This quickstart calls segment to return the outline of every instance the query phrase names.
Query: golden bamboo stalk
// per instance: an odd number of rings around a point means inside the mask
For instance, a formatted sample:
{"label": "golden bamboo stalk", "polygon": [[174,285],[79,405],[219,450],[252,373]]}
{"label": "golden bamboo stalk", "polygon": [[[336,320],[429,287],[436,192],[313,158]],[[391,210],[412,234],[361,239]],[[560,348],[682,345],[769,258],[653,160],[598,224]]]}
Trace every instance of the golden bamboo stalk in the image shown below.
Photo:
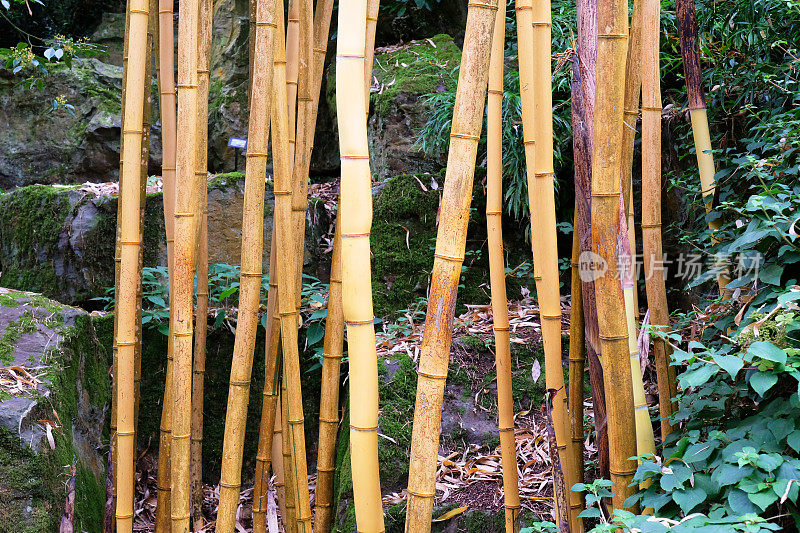
{"label": "golden bamboo stalk", "polygon": [[[579,273],[579,264],[578,260],[580,253],[576,211],[574,219],[571,267],[571,288],[569,362],[569,403],[570,431],[572,446],[569,450],[570,454],[570,460],[575,476],[574,483],[584,483],[584,459],[583,455],[584,429],[583,417],[584,383],[584,373],[586,354],[584,315],[582,301],[582,284]],[[570,517],[575,517],[570,530],[576,533],[583,531],[583,520],[576,517],[582,511],[584,498],[581,492],[570,490],[569,497]]]}
{"label": "golden bamboo stalk", "polygon": [[[278,306],[281,324],[280,333],[283,352],[283,385],[287,392],[283,397],[284,420],[283,451],[285,460],[290,458],[288,468],[285,463],[287,523],[292,530],[291,502],[295,504],[295,514],[297,529],[302,533],[311,532],[311,515],[306,462],[298,342],[298,305],[299,295],[296,296],[296,261],[302,261],[302,257],[297,256],[295,242],[302,237],[295,233],[292,221],[293,199],[298,192],[292,177],[291,148],[273,152],[276,236],[280,245],[276,253],[276,260],[278,284]],[[279,119],[274,126],[288,125],[287,140],[292,129],[291,121]],[[277,131],[273,138],[278,140]]]}
{"label": "golden bamboo stalk", "polygon": [[348,340],[349,366],[350,395],[350,440],[353,489],[357,530],[366,533],[378,533],[384,531],[378,460],[378,372],[372,300],[369,239],[372,222],[372,196],[366,121],[367,108],[365,55],[367,23],[367,0],[343,0],[339,9],[336,70],[336,93],[341,163],[340,209],[339,213],[341,242],[342,305]]}
{"label": "golden bamboo stalk", "polygon": [[[274,483],[276,492],[276,497],[281,515],[284,525],[284,529],[288,531],[288,516],[287,512],[283,454],[282,411],[279,393],[276,409],[276,416],[272,442],[271,458],[272,466],[275,475],[275,479]],[[279,384],[282,380],[282,364],[278,370]]]}
{"label": "golden bamboo stalk", "polygon": [[378,17],[380,5],[380,0],[367,0],[366,34],[365,47],[365,72],[366,112],[367,119],[369,115],[372,75],[374,60],[374,51]]}
{"label": "golden bamboo stalk", "polygon": [[287,62],[286,73],[288,115],[289,129],[289,148],[293,158],[296,151],[296,112],[298,88],[300,41],[300,2],[305,0],[288,0],[288,16],[286,28],[285,54]]}
{"label": "golden bamboo stalk", "polygon": [[505,508],[505,533],[516,533],[519,529],[519,518],[520,506],[514,421],[509,322],[505,280],[505,265],[503,250],[502,215],[503,211],[502,176],[502,114],[505,24],[505,9],[498,8],[496,12],[489,69],[487,119],[487,201],[486,210],[492,311],[495,340],[495,360],[497,375],[498,415]]}
{"label": "golden bamboo stalk", "polygon": [[200,200],[201,213],[197,249],[197,278],[192,391],[191,452],[191,510],[193,530],[198,531],[204,526],[202,511],[203,496],[202,473],[202,455],[204,387],[209,289],[208,271],[207,186],[207,140],[208,130],[207,121],[201,119],[208,114],[209,77],[213,8],[211,0],[201,0],[198,28],[198,126],[201,135],[197,148],[197,164],[196,177]]}
{"label": "golden bamboo stalk", "polygon": [[147,74],[146,49],[149,13],[148,0],[130,0],[129,29],[126,36],[127,41],[137,45],[128,47],[127,74],[125,82],[126,101],[123,109],[121,185],[125,189],[120,193],[121,215],[119,220],[120,266],[119,291],[116,295],[117,333],[117,373],[114,377],[117,383],[117,471],[116,518],[117,530],[121,533],[131,532],[133,527],[134,459],[135,455],[134,420],[134,388],[136,329],[136,304],[139,278],[139,250],[141,246],[141,232],[140,225],[141,165],[133,163],[140,160],[142,153],[142,134],[145,93],[144,82]]}
{"label": "golden bamboo stalk", "polygon": [[[628,238],[632,252],[633,268],[635,273],[636,263],[636,245],[635,224],[633,202],[633,182],[632,169],[634,150],[634,144],[639,114],[639,96],[642,78],[641,74],[642,40],[641,36],[642,16],[641,0],[634,0],[630,26],[626,62],[625,92],[624,101],[624,116],[622,158],[622,186]],[[634,280],[633,299],[634,321],[639,322],[638,292]]]}
{"label": "golden bamboo stalk", "polygon": [[234,531],[241,484],[241,470],[245,428],[255,341],[259,321],[258,314],[261,291],[263,245],[263,223],[265,180],[267,166],[269,129],[272,97],[274,40],[277,26],[275,0],[258,0],[256,7],[256,26],[255,51],[248,135],[247,159],[242,226],[242,248],[238,314],[230,379],[223,449],[217,531],[222,533]]}
{"label": "golden bamboo stalk", "polygon": [[595,280],[597,306],[606,395],[611,480],[614,484],[613,506],[623,510],[625,499],[633,493],[633,488],[629,486],[636,468],[635,462],[629,460],[636,452],[632,383],[628,350],[628,337],[623,292],[618,275],[618,239],[621,217],[625,213],[620,208],[621,145],[622,141],[625,62],[627,43],[627,2],[615,1],[598,3],[597,87],[601,89],[595,100],[592,173],[592,196],[591,213],[593,250],[597,262],[607,267],[606,273]]}
{"label": "golden bamboo stalk", "polygon": [[[558,270],[557,239],[552,157],[553,152],[552,127],[552,83],[536,83],[535,80],[551,80],[551,40],[550,1],[532,2],[528,0],[517,4],[518,17],[528,18],[525,12],[530,11],[530,25],[518,30],[519,55],[523,130],[525,140],[534,270],[540,311],[545,358],[545,375],[547,388],[556,391],[553,401],[553,421],[560,461],[567,488],[572,486],[574,477],[569,464],[566,449],[568,445],[567,424],[567,404],[561,360],[561,317]],[[518,18],[518,29],[522,26]]]}
{"label": "golden bamboo stalk", "polygon": [[[172,294],[174,259],[174,228],[176,149],[177,136],[176,123],[176,99],[174,77],[174,35],[173,0],[159,0],[157,71],[159,90],[159,108],[161,116],[162,142],[162,192],[167,254],[169,301],[172,309]],[[157,484],[156,527],[157,531],[167,531],[170,527],[170,483],[171,407],[172,374],[173,320],[170,316],[165,386],[160,426]]]}
{"label": "golden bamboo stalk", "polygon": [[[280,479],[275,483],[279,493],[278,501],[281,508],[281,517],[286,518],[283,496],[283,462],[282,451],[278,455],[279,461],[270,460],[275,455],[274,447],[282,445],[282,437],[275,442],[274,435],[282,425],[275,422],[281,418],[276,412],[282,368],[279,362],[280,318],[278,311],[278,291],[277,242],[278,236],[275,223],[273,224],[270,251],[268,300],[267,305],[267,317],[268,321],[265,345],[265,378],[262,396],[262,412],[256,461],[254,491],[253,518],[254,533],[266,533],[266,499],[270,465],[278,475],[280,471]],[[285,170],[286,164],[281,158],[288,158],[288,112],[286,100],[286,71],[283,5],[282,1],[276,7],[277,31],[274,39],[273,68],[273,104],[271,108],[272,147],[273,153],[273,170],[278,165]]]}
{"label": "golden bamboo stalk", "polygon": [[464,257],[468,216],[470,207],[475,164],[487,89],[488,73],[497,0],[474,0],[469,3],[465,36],[453,115],[447,168],[441,205],[429,300],[421,350],[411,446],[406,527],[408,533],[430,531],[435,492],[435,477],[441,422],[441,413],[452,335],[452,326],[459,280]]}
{"label": "golden bamboo stalk", "polygon": [[181,0],[178,33],[178,101],[177,130],[185,133],[185,147],[176,154],[176,191],[182,192],[176,196],[175,212],[174,275],[172,305],[173,329],[172,413],[171,472],[170,479],[171,485],[170,504],[172,531],[188,531],[190,527],[190,502],[191,496],[190,459],[192,380],[193,290],[197,220],[200,216],[199,209],[200,193],[197,189],[196,168],[197,146],[199,142],[198,111],[198,32],[200,0]]}
{"label": "golden bamboo stalk", "polygon": [[[660,4],[651,0],[644,0],[645,8],[643,32],[643,87],[642,180],[642,229],[647,300],[652,325],[667,328],[669,324],[669,315],[663,269],[660,265],[663,257],[661,231],[661,117],[662,107],[660,87],[659,50],[660,16]],[[669,359],[671,348],[663,339],[655,337],[653,348],[659,394],[659,408],[661,420],[661,441],[673,430],[668,419],[673,412],[672,398],[677,394],[675,379],[670,370]]]}
{"label": "golden bamboo stalk", "polygon": [[[698,31],[694,0],[676,0],[675,4],[678,30],[689,104],[690,116],[701,185],[701,192],[707,215],[712,213],[716,188],[715,177],[715,166],[713,157],[702,77]],[[730,282],[730,274],[727,268],[717,265],[720,270],[717,278],[720,294],[725,295],[725,286]],[[719,218],[708,221],[708,226],[712,232],[712,242],[718,242],[713,233],[722,226]]]}
{"label": "golden bamboo stalk", "polygon": [[318,448],[316,490],[315,497],[315,526],[318,532],[330,532],[333,516],[333,491],[336,443],[339,421],[340,366],[343,352],[344,328],[344,319],[342,307],[341,220],[337,215],[331,266],[330,285],[328,300],[325,335],[323,343]]}
{"label": "golden bamboo stalk", "polygon": [[281,395],[280,405],[281,407],[281,446],[284,481],[284,508],[286,512],[284,519],[284,527],[287,533],[298,533],[296,494],[295,471],[293,464],[293,451],[292,434],[288,420],[288,396],[286,383],[287,379],[285,365],[282,364]]}

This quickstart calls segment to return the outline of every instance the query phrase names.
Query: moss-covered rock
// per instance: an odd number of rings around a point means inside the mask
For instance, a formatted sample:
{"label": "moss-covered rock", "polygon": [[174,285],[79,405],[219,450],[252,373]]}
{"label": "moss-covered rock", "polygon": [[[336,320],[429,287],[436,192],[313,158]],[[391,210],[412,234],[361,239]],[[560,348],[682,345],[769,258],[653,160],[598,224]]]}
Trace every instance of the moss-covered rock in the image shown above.
{"label": "moss-covered rock", "polygon": [[[56,63],[47,66],[50,72],[41,91],[31,89],[10,71],[0,68],[0,175],[0,188],[7,189],[33,183],[79,183],[87,181],[107,181],[117,175],[119,164],[120,110],[122,71],[119,67],[91,58],[73,60],[72,68]],[[153,171],[160,166],[160,133],[157,120],[152,120],[154,127],[150,149],[150,167]],[[52,101],[62,96],[73,109],[62,106],[52,110]]]}
{"label": "moss-covered rock", "polygon": [[[63,305],[38,295],[3,289],[0,295],[0,333],[4,349],[2,366],[17,365],[31,369],[43,368],[42,384],[28,394],[0,395],[0,527],[0,531],[49,532],[57,530],[57,522],[66,498],[63,481],[69,474],[71,465],[75,468],[76,531],[101,531],[105,493],[105,457],[108,435],[105,424],[110,408],[111,391],[108,376],[110,353],[98,340],[91,317],[85,311]],[[52,431],[52,445],[46,437],[46,427],[49,423]]]}
{"label": "moss-covered rock", "polygon": [[[91,299],[104,296],[106,288],[114,285],[114,257],[117,195],[98,195],[90,190],[72,186],[30,185],[0,196],[0,285],[23,290],[34,290],[60,301],[91,309],[100,306]],[[242,173],[218,175],[209,182],[208,195],[209,259],[211,263],[238,264],[241,256],[241,230],[244,182]],[[146,266],[166,265],[166,251],[162,194],[147,194],[145,213],[144,246],[144,262]],[[264,230],[264,261],[267,269],[272,228],[273,197],[268,187],[265,205]]]}

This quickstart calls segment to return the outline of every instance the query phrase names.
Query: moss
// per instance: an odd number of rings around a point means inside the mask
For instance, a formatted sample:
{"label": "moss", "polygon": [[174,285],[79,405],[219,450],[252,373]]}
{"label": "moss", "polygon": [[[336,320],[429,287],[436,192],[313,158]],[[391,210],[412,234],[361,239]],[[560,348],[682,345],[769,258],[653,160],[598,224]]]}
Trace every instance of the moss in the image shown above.
{"label": "moss", "polygon": [[54,488],[51,483],[41,483],[46,476],[48,466],[41,456],[37,456],[29,448],[21,446],[18,438],[10,433],[7,429],[0,427],[0,533],[43,533],[57,530],[58,511],[53,505],[52,495]]}
{"label": "moss", "polygon": [[238,186],[245,178],[245,174],[241,172],[229,172],[227,173],[223,173],[217,174],[210,178],[207,185],[208,191],[211,191],[215,189],[223,190],[224,191],[232,187]]}
{"label": "moss", "polygon": [[383,87],[381,91],[372,95],[372,102],[377,116],[386,116],[396,104],[397,99],[401,93],[417,96],[424,94],[453,90],[457,82],[457,67],[460,62],[461,52],[449,35],[440,34],[387,53],[376,55],[373,73]]}
{"label": "moss", "polygon": [[[59,193],[63,190],[52,186],[38,184],[20,188],[0,198],[0,230],[2,234],[2,272],[0,276],[0,284],[7,287],[52,294],[56,293],[61,281],[56,273],[53,261],[58,244],[64,230],[64,223],[72,208],[66,195]],[[37,264],[37,268],[30,267]]]}
{"label": "moss", "polygon": [[19,320],[13,321],[8,324],[0,340],[0,362],[7,365],[12,363],[16,345],[22,335],[36,331],[36,322],[31,311],[25,311]]}

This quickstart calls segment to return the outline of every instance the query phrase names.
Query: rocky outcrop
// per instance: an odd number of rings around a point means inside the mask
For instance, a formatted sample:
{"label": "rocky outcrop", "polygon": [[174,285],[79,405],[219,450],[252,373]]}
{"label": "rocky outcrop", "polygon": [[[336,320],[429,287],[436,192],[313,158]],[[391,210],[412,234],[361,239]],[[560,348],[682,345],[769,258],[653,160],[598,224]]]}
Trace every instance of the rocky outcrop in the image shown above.
{"label": "rocky outcrop", "polygon": [[[8,287],[38,291],[57,300],[90,308],[99,307],[91,299],[105,295],[106,288],[114,286],[114,257],[117,195],[99,195],[90,188],[74,186],[31,185],[0,196],[0,283]],[[241,174],[220,175],[210,180],[208,190],[209,222],[209,261],[239,265],[244,182]],[[144,265],[151,266],[166,265],[166,249],[163,219],[163,203],[161,192],[147,195],[145,214],[144,247]],[[265,242],[264,261],[267,266],[272,226],[272,212],[273,198],[268,187],[264,223]]]}
{"label": "rocky outcrop", "polygon": [[[48,65],[50,71],[41,90],[32,89],[9,71],[0,67],[0,188],[5,190],[34,183],[72,183],[90,181],[105,181],[118,174],[122,69],[92,58],[73,60],[72,68],[59,64]],[[149,165],[153,171],[160,166],[159,130],[156,125],[152,139]],[[51,102],[61,98],[74,109],[60,105],[54,110]]]}
{"label": "rocky outcrop", "polygon": [[36,294],[0,289],[0,365],[22,379],[20,388],[0,388],[0,526],[1,531],[54,532],[66,496],[63,481],[75,469],[76,531],[100,531],[105,490],[105,448],[108,438],[106,421],[110,408],[111,391],[108,376],[110,353],[99,342],[89,313],[79,309],[63,305]]}

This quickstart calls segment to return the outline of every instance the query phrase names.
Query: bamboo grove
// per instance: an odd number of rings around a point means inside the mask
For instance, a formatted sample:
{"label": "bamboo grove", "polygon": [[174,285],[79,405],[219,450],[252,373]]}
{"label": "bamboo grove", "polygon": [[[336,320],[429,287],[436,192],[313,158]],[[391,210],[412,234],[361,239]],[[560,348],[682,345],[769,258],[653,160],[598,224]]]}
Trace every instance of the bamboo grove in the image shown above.
{"label": "bamboo grove", "polygon": [[[336,441],[341,419],[341,363],[347,339],[351,462],[357,530],[366,533],[384,532],[378,457],[379,438],[378,375],[370,267],[372,184],[367,127],[379,0],[342,0],[338,7],[337,40],[330,40],[333,0],[251,0],[249,108],[237,326],[229,379],[216,532],[235,532],[241,491],[244,438],[264,274],[269,276],[266,315],[265,372],[253,494],[253,532],[266,533],[271,475],[286,532],[331,531],[335,516],[333,493]],[[600,471],[614,482],[613,508],[625,508],[636,466],[632,456],[655,453],[656,437],[666,438],[677,388],[667,342],[654,340],[659,405],[647,405],[637,344],[641,317],[635,282],[634,195],[641,194],[643,266],[657,274],[647,278],[645,306],[653,326],[669,327],[664,275],[650,266],[661,258],[661,99],[659,57],[660,2],[635,0],[630,20],[627,1],[577,0],[578,21],[571,70],[575,199],[570,285],[568,384],[564,382],[553,156],[551,15],[549,0],[516,0],[512,8],[516,21],[522,121],[530,209],[532,257],[544,349],[548,417],[552,420],[555,517],[562,531],[582,531],[583,495],[569,488],[584,480],[583,381],[588,371],[597,426]],[[162,168],[170,311],[166,372],[158,451],[157,531],[198,532],[207,526],[202,513],[203,395],[208,304],[207,149],[207,123],[213,12],[211,0],[180,0],[175,68],[172,0],[129,0],[126,14],[114,335],[112,450],[114,523],[106,529],[130,533],[134,527],[134,480],[142,334],[142,234],[150,113],[150,74],[155,68],[164,158]],[[479,143],[486,113],[487,149],[486,210],[506,533],[518,532],[520,511],[503,236],[502,120],[506,8],[496,0],[469,0],[467,17],[420,357],[407,489],[406,532],[431,531],[442,410]],[[309,172],[328,43],[334,42],[341,178],[324,336],[315,495],[309,486],[298,330]],[[706,209],[713,210],[714,170],[702,89],[693,1],[676,1],[697,157]],[[263,216],[268,169],[274,181],[275,219],[269,252],[269,272],[263,272]],[[637,121],[642,110],[642,188],[636,192],[632,175]],[[649,414],[657,406],[660,432],[655,433]]]}

